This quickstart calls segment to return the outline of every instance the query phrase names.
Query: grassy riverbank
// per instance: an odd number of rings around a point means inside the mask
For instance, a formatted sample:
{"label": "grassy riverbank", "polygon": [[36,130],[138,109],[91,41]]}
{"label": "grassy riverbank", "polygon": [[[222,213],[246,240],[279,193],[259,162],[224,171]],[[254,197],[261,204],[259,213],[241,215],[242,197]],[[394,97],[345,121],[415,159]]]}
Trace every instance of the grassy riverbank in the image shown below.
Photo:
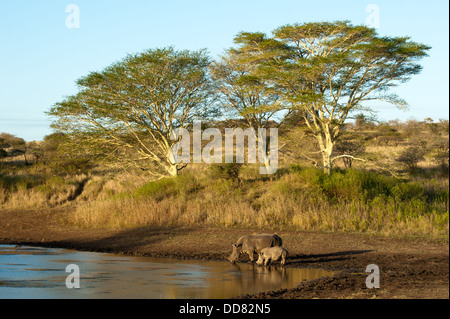
{"label": "grassy riverbank", "polygon": [[283,230],[349,232],[373,234],[387,236],[419,236],[448,242],[448,198],[448,180],[437,174],[425,177],[417,176],[404,180],[391,176],[365,170],[336,170],[331,177],[314,168],[292,165],[280,169],[275,176],[265,177],[258,174],[252,166],[242,167],[238,179],[223,173],[223,167],[190,169],[174,179],[170,178],[145,183],[137,179],[90,175],[82,174],[66,178],[26,175],[2,178],[3,207],[13,209],[63,206],[72,205],[73,209],[63,218],[65,223],[86,228],[127,228],[153,225],[164,226],[184,226],[199,225],[219,227],[250,227],[263,229],[267,228]]}
{"label": "grassy riverbank", "polygon": [[227,179],[216,179],[198,174],[188,173],[175,179],[165,179],[145,184],[135,189],[99,200],[87,202],[79,205],[71,217],[71,222],[88,227],[99,225],[115,227],[132,227],[148,225],[184,225],[233,226],[300,230],[343,231],[360,232],[387,235],[426,236],[444,239],[448,234],[448,181],[401,181],[395,178],[364,171],[352,170],[335,172],[331,177],[316,169],[293,166],[271,180],[254,179],[250,178],[239,182]]}

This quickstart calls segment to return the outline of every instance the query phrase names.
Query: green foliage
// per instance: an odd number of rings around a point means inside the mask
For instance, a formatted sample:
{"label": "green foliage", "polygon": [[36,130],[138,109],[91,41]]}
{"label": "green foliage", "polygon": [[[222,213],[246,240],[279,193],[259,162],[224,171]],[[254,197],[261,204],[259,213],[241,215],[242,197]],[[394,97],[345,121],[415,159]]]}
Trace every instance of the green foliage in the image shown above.
{"label": "green foliage", "polygon": [[447,146],[441,147],[443,148],[438,149],[434,157],[434,161],[438,164],[440,168],[443,172],[448,174],[449,170],[449,154],[448,139],[447,141]]}
{"label": "green foliage", "polygon": [[387,123],[381,123],[381,124],[377,126],[377,133],[376,131],[378,145],[382,144],[389,145],[391,141],[392,142],[396,145],[403,139],[402,135],[398,132],[398,130]]}
{"label": "green foliage", "polygon": [[243,164],[239,163],[224,163],[222,164],[213,164],[209,166],[208,171],[210,177],[214,179],[221,179],[232,180],[237,181],[239,178],[239,174]]}
{"label": "green foliage", "polygon": [[352,26],[349,21],[335,21],[284,25],[273,31],[274,38],[269,38],[263,33],[240,33],[234,41],[241,46],[233,51],[242,54],[251,53],[244,63],[256,65],[251,72],[265,80],[284,101],[305,112],[308,116],[304,117],[308,127],[319,142],[324,170],[330,174],[332,170],[332,158],[333,148],[343,126],[350,113],[360,108],[364,100],[382,100],[404,109],[407,105],[406,101],[389,92],[389,88],[407,81],[411,76],[420,73],[421,67],[417,61],[426,56],[430,47],[423,44],[413,42],[407,37],[394,37],[378,36],[375,29],[364,26]]}
{"label": "green foliage", "polygon": [[410,146],[402,152],[401,153],[400,155],[397,159],[398,162],[404,165],[411,170],[417,168],[417,164],[421,161],[424,160],[425,151],[423,147],[415,146]]}
{"label": "green foliage", "polygon": [[154,199],[159,201],[165,198],[178,196],[183,197],[187,196],[192,193],[201,188],[201,186],[198,180],[194,175],[190,174],[185,174],[177,176],[176,178],[164,178],[154,181],[147,183],[135,190],[132,196],[139,198],[146,197],[150,197]]}
{"label": "green foliage", "polygon": [[143,197],[148,196],[152,197],[158,200],[160,200],[166,197],[176,194],[176,184],[175,179],[171,178],[164,178],[159,180],[150,182],[142,186],[135,191],[135,195],[139,197]]}
{"label": "green foliage", "polygon": [[69,135],[73,139],[84,136],[76,142],[98,147],[114,159],[115,163],[133,163],[155,178],[167,176],[176,176],[179,167],[169,159],[171,148],[176,142],[171,136],[175,129],[185,127],[197,119],[204,118],[214,112],[214,103],[210,103],[212,96],[212,84],[207,73],[210,60],[205,50],[193,51],[177,51],[170,47],[161,49],[147,50],[141,53],[130,55],[98,72],[92,72],[76,81],[81,90],[75,95],[68,97],[51,108],[48,114],[56,119],[52,125],[56,129]]}
{"label": "green foliage", "polygon": [[[356,139],[356,134],[351,135],[346,133],[335,145],[334,151],[336,155],[348,155],[357,157],[364,153],[365,149],[364,142],[361,140]],[[352,168],[353,158],[351,157],[347,157],[343,156],[342,159],[346,168]]]}
{"label": "green foliage", "polygon": [[24,190],[32,188],[45,182],[44,178],[40,176],[30,175],[0,175],[0,189],[9,192],[14,192],[20,190]]}
{"label": "green foliage", "polygon": [[[313,189],[321,193],[330,203],[342,203],[346,202],[359,201],[364,204],[368,204],[372,201],[381,198],[391,198],[396,202],[409,201],[416,199],[422,201],[427,201],[424,188],[419,183],[402,181],[393,177],[379,174],[374,172],[351,169],[343,171],[339,170],[335,170],[332,175],[326,174],[319,170],[309,168],[303,169],[299,166],[291,165],[291,171],[297,174],[302,183],[307,188]],[[294,189],[285,189],[284,193],[288,194]],[[288,187],[289,183],[284,186]]]}
{"label": "green foliage", "polygon": [[420,184],[413,182],[410,182],[406,183],[399,183],[390,189],[390,192],[397,201],[411,201],[415,199],[420,200],[424,200],[424,189]]}
{"label": "green foliage", "polygon": [[9,147],[22,149],[25,145],[25,143],[24,139],[8,133],[0,133],[0,148],[2,148]]}
{"label": "green foliage", "polygon": [[91,168],[95,166],[96,165],[89,160],[90,159],[82,158],[76,158],[72,159],[67,159],[59,164],[59,168],[63,171],[67,173],[67,174],[74,175],[86,172],[90,170]]}

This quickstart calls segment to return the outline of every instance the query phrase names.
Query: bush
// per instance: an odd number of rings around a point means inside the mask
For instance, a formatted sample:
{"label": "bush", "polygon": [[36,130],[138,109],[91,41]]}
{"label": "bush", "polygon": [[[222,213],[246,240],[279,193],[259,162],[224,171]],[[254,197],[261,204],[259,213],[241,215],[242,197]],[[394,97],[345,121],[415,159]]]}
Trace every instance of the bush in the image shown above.
{"label": "bush", "polygon": [[424,189],[420,184],[412,182],[408,182],[410,183],[400,183],[394,186],[391,190],[391,192],[394,197],[397,201],[409,201],[414,199],[418,199],[423,200],[424,196]]}
{"label": "bush", "polygon": [[[292,166],[291,169],[300,179],[300,184],[304,186],[303,192],[313,192],[320,193],[318,199],[322,195],[331,203],[348,203],[356,201],[360,202],[365,205],[377,198],[391,198],[397,201],[409,201],[413,199],[426,200],[424,187],[415,182],[406,182],[390,176],[382,175],[378,173],[368,171],[349,169],[351,170],[334,171],[332,175],[328,175],[317,169],[302,169],[297,166]],[[290,181],[287,183],[279,183],[275,185],[278,189],[283,188],[283,192],[286,196],[295,191],[295,186],[298,182]]]}
{"label": "bush", "polygon": [[220,179],[239,181],[239,174],[243,164],[239,163],[226,163],[222,164],[214,164],[209,167],[208,171],[211,178]]}
{"label": "bush", "polygon": [[408,168],[412,170],[417,168],[418,161],[419,162],[424,160],[425,151],[422,147],[414,146],[410,146],[402,152],[398,158],[395,160],[400,163],[404,165]]}
{"label": "bush", "polygon": [[191,174],[186,174],[175,177],[177,178],[165,178],[158,180],[150,182],[138,188],[133,194],[137,197],[151,197],[159,201],[165,198],[172,196],[185,196],[194,192],[200,188],[200,184],[195,176]]}
{"label": "bush", "polygon": [[151,197],[157,200],[161,200],[166,197],[173,195],[175,195],[176,191],[175,179],[171,178],[164,178],[159,180],[150,182],[140,187],[134,192],[137,197]]}
{"label": "bush", "polygon": [[448,173],[449,169],[449,149],[448,147],[445,149],[439,149],[437,153],[434,157],[434,161],[438,164],[439,167],[443,172]]}
{"label": "bush", "polygon": [[11,192],[14,192],[18,190],[25,190],[41,184],[45,183],[45,179],[43,177],[30,175],[13,175],[15,176],[7,175],[0,175],[0,189]]}
{"label": "bush", "polygon": [[61,161],[57,166],[58,167],[53,167],[53,169],[61,169],[66,173],[70,175],[75,175],[87,172],[95,166],[92,162],[87,159],[83,158],[75,158],[73,159],[66,159],[65,161]]}
{"label": "bush", "polygon": [[382,195],[389,196],[391,188],[397,183],[394,178],[378,174],[368,171],[350,170],[334,172],[331,176],[323,174],[320,179],[320,186],[324,193],[330,198],[349,201],[358,200],[365,202],[373,199],[378,196]]}

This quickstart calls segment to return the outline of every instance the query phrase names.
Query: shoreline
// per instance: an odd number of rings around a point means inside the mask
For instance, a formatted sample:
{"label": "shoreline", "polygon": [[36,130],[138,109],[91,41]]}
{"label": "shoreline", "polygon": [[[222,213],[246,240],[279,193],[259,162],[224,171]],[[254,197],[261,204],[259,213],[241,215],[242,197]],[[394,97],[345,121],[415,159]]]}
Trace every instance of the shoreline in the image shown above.
{"label": "shoreline", "polygon": [[[289,252],[286,267],[307,268],[319,268],[336,271],[334,277],[326,277],[300,284],[297,288],[241,296],[237,298],[323,299],[360,298],[372,298],[389,299],[394,298],[449,299],[449,243],[440,243],[417,239],[397,239],[346,234],[285,231],[277,231]],[[62,209],[46,209],[37,211],[29,210],[0,212],[0,244],[15,244],[59,248],[137,256],[147,256],[186,259],[226,260],[231,252],[231,246],[241,235],[258,232],[269,232],[273,230],[204,227],[154,226],[124,229],[83,229],[61,224],[57,218],[62,213]],[[380,269],[380,289],[368,289],[365,284],[366,276],[365,269],[368,264],[377,264]],[[239,262],[248,262],[248,257],[241,255]]]}

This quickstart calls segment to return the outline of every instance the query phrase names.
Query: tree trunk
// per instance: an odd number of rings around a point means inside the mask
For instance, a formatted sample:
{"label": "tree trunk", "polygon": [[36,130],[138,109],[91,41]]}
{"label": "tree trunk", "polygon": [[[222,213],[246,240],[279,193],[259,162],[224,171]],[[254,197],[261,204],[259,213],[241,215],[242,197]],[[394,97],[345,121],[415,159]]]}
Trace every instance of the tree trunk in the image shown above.
{"label": "tree trunk", "polygon": [[332,175],[332,160],[331,156],[332,152],[332,148],[328,148],[322,151],[323,165],[323,169],[324,173],[329,174],[327,175]]}
{"label": "tree trunk", "polygon": [[23,155],[24,157],[25,165],[29,165],[29,163],[27,159],[26,154],[27,148],[25,147]]}
{"label": "tree trunk", "polygon": [[174,156],[170,147],[169,150],[167,152],[167,165],[164,165],[166,171],[169,175],[171,177],[176,177],[178,174],[178,163],[176,163]]}
{"label": "tree trunk", "polygon": [[171,177],[175,177],[178,176],[178,169],[177,164],[171,164],[168,168],[167,170],[169,174]]}
{"label": "tree trunk", "polygon": [[334,146],[334,142],[332,138],[331,133],[328,126],[326,126],[324,130],[320,133],[316,135],[322,156],[322,165],[324,173],[331,175],[332,173],[332,155]]}
{"label": "tree trunk", "polygon": [[[275,133],[272,133],[272,128],[268,137],[265,132],[265,128],[261,129],[260,127],[258,130],[258,135],[256,139],[258,147],[258,154],[259,162],[264,164],[264,169],[260,169],[260,174],[274,174],[278,167],[278,131],[275,131]],[[260,135],[260,130],[264,130],[264,133]]]}

